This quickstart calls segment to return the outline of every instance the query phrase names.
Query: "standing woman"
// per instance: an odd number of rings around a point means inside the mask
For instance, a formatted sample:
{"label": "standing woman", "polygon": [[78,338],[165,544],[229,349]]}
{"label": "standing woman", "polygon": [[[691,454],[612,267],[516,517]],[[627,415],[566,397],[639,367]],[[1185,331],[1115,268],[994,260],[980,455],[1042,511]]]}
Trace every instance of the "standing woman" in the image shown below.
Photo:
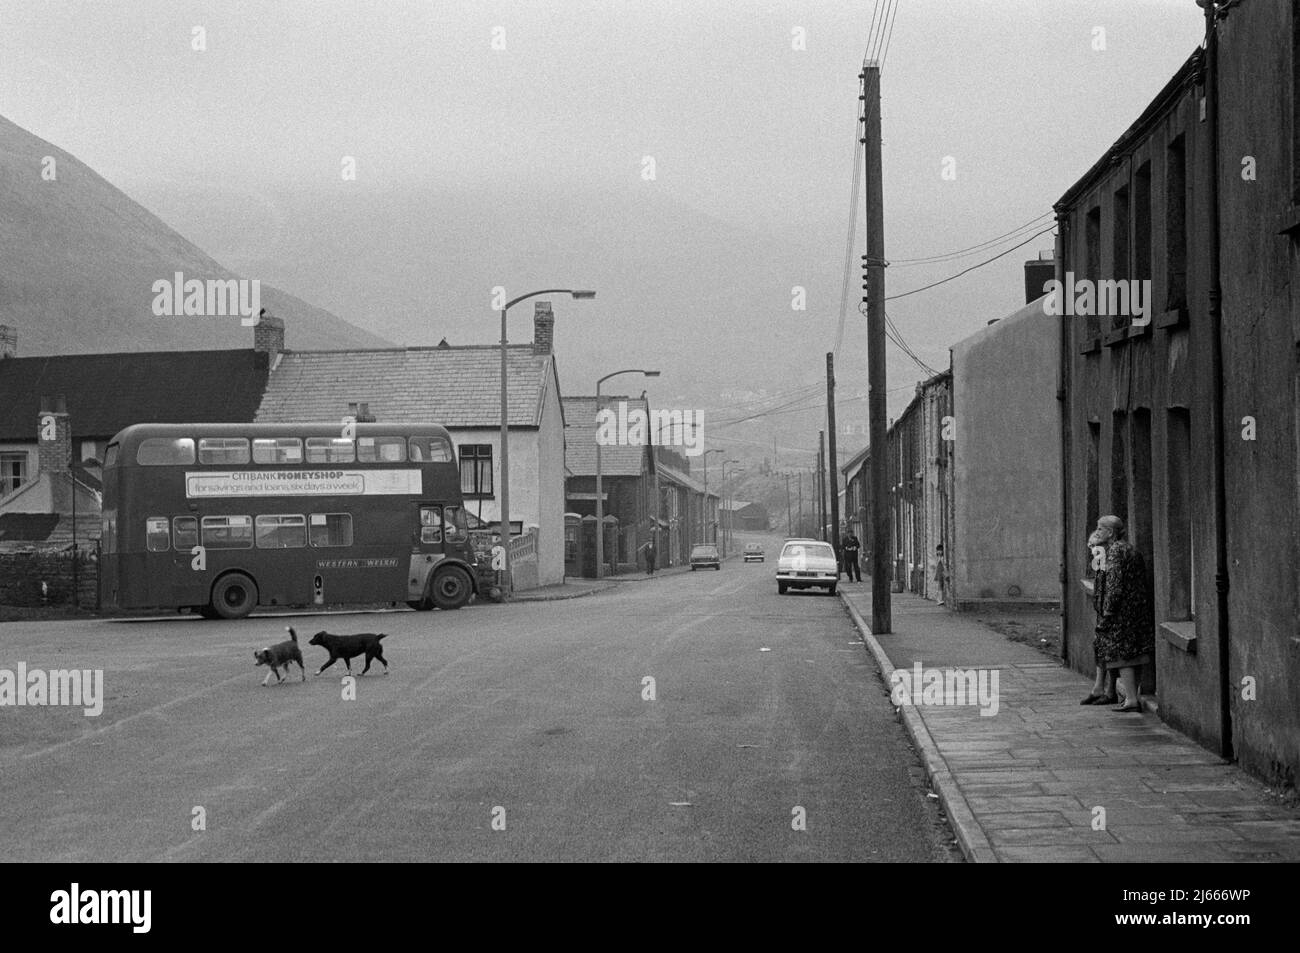
{"label": "standing woman", "polygon": [[1154,636],[1151,613],[1151,603],[1143,558],[1127,539],[1125,525],[1118,516],[1108,515],[1100,518],[1089,544],[1104,546],[1102,567],[1095,580],[1094,603],[1097,612],[1096,635],[1094,644],[1098,667],[1104,666],[1108,674],[1118,673],[1117,687],[1121,704],[1111,710],[1119,712],[1141,712],[1136,673],[1138,667],[1153,662]]}

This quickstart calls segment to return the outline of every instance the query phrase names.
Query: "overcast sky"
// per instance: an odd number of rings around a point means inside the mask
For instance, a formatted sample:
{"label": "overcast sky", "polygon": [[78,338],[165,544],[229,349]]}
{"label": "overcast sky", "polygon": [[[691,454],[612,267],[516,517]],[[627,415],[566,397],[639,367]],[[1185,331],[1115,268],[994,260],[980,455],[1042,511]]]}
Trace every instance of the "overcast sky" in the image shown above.
{"label": "overcast sky", "polygon": [[[533,189],[581,197],[603,190],[652,189],[670,201],[774,238],[796,231],[838,273],[844,250],[856,133],[857,81],[876,1],[816,2],[545,0],[514,2],[91,0],[0,0],[0,113],[77,156],[202,245],[205,223],[168,216],[162,196],[179,183],[212,182],[246,201],[291,192],[328,198],[345,155],[357,158],[357,187],[375,191]],[[1133,120],[1200,41],[1204,21],[1192,0],[899,0],[882,79],[888,257],[932,255],[983,241],[1041,215]],[[944,363],[952,341],[1022,304],[1021,262],[1038,248],[1051,248],[1049,235],[973,275],[891,305],[891,314],[931,364]],[[432,343],[408,314],[369,315],[339,289],[285,288],[401,343]],[[890,270],[890,293],[917,287],[979,259]],[[836,280],[817,300],[814,334],[832,338],[840,292]],[[716,282],[728,282],[727,261],[709,262]],[[940,177],[945,156],[955,160],[956,180]],[[205,30],[206,51],[192,49],[195,27]],[[645,156],[654,157],[656,180],[643,180]],[[806,49],[793,49],[796,27],[804,33]],[[620,302],[634,314],[651,302]],[[816,379],[814,366],[796,378]]]}

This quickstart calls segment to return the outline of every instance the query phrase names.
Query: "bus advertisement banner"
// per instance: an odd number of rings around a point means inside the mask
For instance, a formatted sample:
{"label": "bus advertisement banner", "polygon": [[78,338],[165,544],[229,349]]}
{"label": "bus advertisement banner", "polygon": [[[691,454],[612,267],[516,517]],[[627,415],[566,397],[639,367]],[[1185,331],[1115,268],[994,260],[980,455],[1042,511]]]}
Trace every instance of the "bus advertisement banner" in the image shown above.
{"label": "bus advertisement banner", "polygon": [[416,469],[338,470],[323,469],[319,470],[266,470],[186,472],[186,496],[191,499],[204,498],[306,496],[386,495],[401,494],[418,495],[422,493],[422,473]]}

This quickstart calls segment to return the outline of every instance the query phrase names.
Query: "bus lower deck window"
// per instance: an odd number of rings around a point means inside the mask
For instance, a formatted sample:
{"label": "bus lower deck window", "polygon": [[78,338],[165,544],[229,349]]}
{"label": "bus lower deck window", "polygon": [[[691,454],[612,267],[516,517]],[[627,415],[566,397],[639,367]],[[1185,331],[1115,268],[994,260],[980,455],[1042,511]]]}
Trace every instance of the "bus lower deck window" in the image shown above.
{"label": "bus lower deck window", "polygon": [[147,522],[147,530],[146,535],[148,552],[162,552],[172,548],[167,517],[148,517]]}
{"label": "bus lower deck window", "polygon": [[297,548],[306,546],[306,527],[305,518],[300,515],[258,515],[256,519],[256,547],[266,549]]}
{"label": "bus lower deck window", "polygon": [[209,549],[251,548],[253,544],[253,522],[250,516],[219,516],[202,518],[202,535],[203,545]]}
{"label": "bus lower deck window", "polygon": [[173,521],[173,544],[175,549],[179,551],[188,551],[198,544],[198,521],[196,517],[176,517]]}
{"label": "bus lower deck window", "polygon": [[328,514],[310,514],[310,542],[313,547],[336,547],[353,545],[352,515],[344,513],[332,513]]}

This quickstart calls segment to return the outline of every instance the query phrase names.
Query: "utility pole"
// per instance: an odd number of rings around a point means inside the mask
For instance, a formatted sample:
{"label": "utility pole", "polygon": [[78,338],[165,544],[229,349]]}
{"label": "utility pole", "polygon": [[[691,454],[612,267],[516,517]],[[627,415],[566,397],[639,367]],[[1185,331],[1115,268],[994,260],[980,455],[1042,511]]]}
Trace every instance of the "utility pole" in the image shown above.
{"label": "utility pole", "polygon": [[818,521],[818,530],[816,538],[825,541],[826,514],[825,491],[825,430],[819,430],[819,441],[817,461],[817,487],[818,499],[817,503]]}
{"label": "utility pole", "polygon": [[784,473],[785,481],[785,492],[787,507],[787,536],[793,536],[791,514],[791,505],[789,481],[789,473]]}
{"label": "utility pole", "polygon": [[864,260],[867,311],[869,436],[871,473],[872,620],[870,628],[873,635],[892,633],[890,527],[889,498],[887,486],[887,426],[885,342],[885,279],[883,189],[880,112],[880,65],[874,61],[865,65],[860,76],[863,121],[861,142],[864,146],[866,222],[866,252]]}
{"label": "utility pole", "polygon": [[797,535],[803,536],[803,517],[802,474],[802,469],[797,474],[798,510],[798,526]]}
{"label": "utility pole", "polygon": [[831,512],[830,523],[831,541],[838,560],[840,556],[840,515],[838,495],[838,473],[837,468],[834,355],[829,351],[826,355],[827,371],[827,428],[829,432],[829,454],[827,470],[829,478],[828,483]]}

